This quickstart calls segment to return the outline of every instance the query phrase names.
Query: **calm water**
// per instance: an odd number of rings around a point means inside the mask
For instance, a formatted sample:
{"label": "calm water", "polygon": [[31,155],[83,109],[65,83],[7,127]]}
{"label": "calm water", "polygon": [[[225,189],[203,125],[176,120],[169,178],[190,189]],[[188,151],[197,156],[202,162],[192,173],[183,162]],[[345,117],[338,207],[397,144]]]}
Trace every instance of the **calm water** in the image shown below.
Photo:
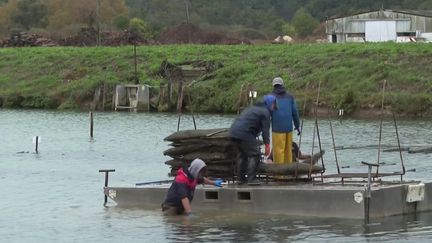
{"label": "calm water", "polygon": [[[182,217],[166,218],[157,211],[118,208],[113,205],[104,208],[102,189],[104,179],[99,169],[117,169],[110,177],[110,185],[131,186],[138,182],[167,179],[168,168],[163,162],[168,159],[161,154],[168,147],[163,138],[176,130],[177,116],[169,114],[95,113],[95,139],[90,141],[88,134],[88,114],[76,112],[28,111],[0,110],[0,242],[122,242],[233,241],[308,241],[357,242],[380,241],[414,241],[429,242],[432,238],[432,213],[387,218],[366,226],[360,221],[328,219],[296,218],[283,216],[250,214],[214,215],[198,212],[198,217],[188,221]],[[338,159],[343,166],[351,166],[344,171],[366,171],[365,167],[359,165],[361,161],[376,161],[377,151],[361,147],[378,143],[379,122],[373,121],[346,120],[342,122],[333,121],[337,146],[352,146],[361,148],[338,150]],[[432,125],[431,121],[399,121],[399,129],[402,146],[418,147],[431,146]],[[407,174],[406,179],[430,180],[432,173],[432,155],[403,153],[406,168],[417,170]],[[319,122],[323,147],[327,152],[324,158],[329,172],[335,172],[334,159],[328,119]],[[197,119],[198,128],[229,127],[234,116],[200,115]],[[382,153],[381,161],[394,165],[384,166],[382,171],[392,172],[400,170],[399,153]],[[393,146],[397,144],[392,121],[384,122],[383,145]],[[312,121],[305,122],[302,150],[308,154],[312,149]],[[32,139],[36,135],[41,136],[40,153],[34,155]],[[183,117],[181,129],[193,128],[190,117]]]}

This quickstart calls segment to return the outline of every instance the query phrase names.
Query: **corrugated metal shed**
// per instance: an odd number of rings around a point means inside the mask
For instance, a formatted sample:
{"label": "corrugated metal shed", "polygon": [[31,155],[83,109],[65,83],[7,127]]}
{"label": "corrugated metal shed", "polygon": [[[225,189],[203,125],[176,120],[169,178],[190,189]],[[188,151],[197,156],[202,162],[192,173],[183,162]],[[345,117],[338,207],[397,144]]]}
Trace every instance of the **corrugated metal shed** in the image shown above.
{"label": "corrugated metal shed", "polygon": [[380,10],[348,16],[328,19],[326,22],[326,31],[330,42],[363,42],[368,41],[372,42],[387,41],[405,42],[410,41],[432,41],[430,37],[432,34],[432,11],[426,10]]}

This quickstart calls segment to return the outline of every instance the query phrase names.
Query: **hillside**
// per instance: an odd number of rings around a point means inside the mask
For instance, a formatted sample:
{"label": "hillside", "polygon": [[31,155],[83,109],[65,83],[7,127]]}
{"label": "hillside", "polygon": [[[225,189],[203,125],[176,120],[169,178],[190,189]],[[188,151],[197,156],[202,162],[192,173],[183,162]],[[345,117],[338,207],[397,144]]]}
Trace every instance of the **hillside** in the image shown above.
{"label": "hillside", "polygon": [[302,40],[306,37],[322,38],[323,30],[318,23],[322,22],[331,17],[382,9],[406,9],[419,10],[432,9],[432,0],[364,0],[360,1],[344,0],[221,0],[217,1],[203,0],[100,0],[96,1],[76,0],[0,0],[0,37],[8,38],[13,33],[22,31],[39,34],[46,38],[58,40],[79,34],[87,33],[94,33],[90,37],[96,41],[98,30],[102,32],[121,32],[127,29],[151,42],[158,41],[158,37],[170,28],[186,22],[194,25],[207,32],[214,32],[226,35],[231,38],[255,40],[272,40],[277,36],[283,34],[294,36],[296,40]]}
{"label": "hillside", "polygon": [[[235,112],[240,88],[242,84],[249,82],[255,85],[260,96],[271,90],[271,79],[280,74],[285,80],[290,91],[299,99],[299,107],[304,99],[314,100],[319,80],[322,84],[321,97],[322,106],[344,108],[349,112],[357,109],[379,107],[381,94],[382,79],[388,81],[386,105],[388,109],[414,116],[430,114],[432,105],[432,49],[429,44],[403,44],[385,43],[383,44],[348,44],[344,45],[318,44],[217,46],[197,45],[141,46],[137,48],[139,78],[145,83],[158,86],[162,80],[157,74],[161,63],[166,59],[172,63],[194,60],[211,60],[223,63],[224,67],[216,71],[212,78],[195,83],[191,89],[192,102],[196,110],[203,112]],[[3,107],[26,108],[47,108],[62,109],[73,108],[88,109],[88,104],[93,98],[94,90],[102,84],[129,83],[133,76],[133,46],[115,47],[80,48],[68,47],[36,48],[0,48],[0,103]]]}

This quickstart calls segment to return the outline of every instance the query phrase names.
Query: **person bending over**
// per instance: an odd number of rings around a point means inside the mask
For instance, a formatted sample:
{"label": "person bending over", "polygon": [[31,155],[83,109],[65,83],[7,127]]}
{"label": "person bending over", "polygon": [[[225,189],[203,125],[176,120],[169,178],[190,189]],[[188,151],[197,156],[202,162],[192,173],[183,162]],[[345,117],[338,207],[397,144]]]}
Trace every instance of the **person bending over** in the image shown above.
{"label": "person bending over", "polygon": [[191,164],[188,168],[180,168],[177,172],[175,179],[172,184],[167,193],[166,199],[162,204],[162,210],[165,215],[182,215],[180,214],[192,215],[192,208],[191,203],[193,199],[196,185],[199,184],[206,184],[221,187],[222,180],[220,179],[212,180],[206,177],[207,167],[204,161],[197,159],[193,160]]}

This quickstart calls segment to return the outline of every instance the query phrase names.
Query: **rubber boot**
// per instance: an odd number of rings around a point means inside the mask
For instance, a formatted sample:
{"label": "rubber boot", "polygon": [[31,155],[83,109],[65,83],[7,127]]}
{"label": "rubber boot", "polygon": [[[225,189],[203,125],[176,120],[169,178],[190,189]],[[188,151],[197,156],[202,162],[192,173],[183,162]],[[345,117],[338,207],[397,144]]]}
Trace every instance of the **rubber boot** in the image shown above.
{"label": "rubber boot", "polygon": [[248,160],[247,176],[248,180],[248,185],[259,185],[261,184],[257,178],[256,177],[258,167],[259,163],[259,158],[257,157],[249,157]]}
{"label": "rubber boot", "polygon": [[247,182],[246,178],[246,174],[248,166],[248,161],[246,157],[243,157],[239,158],[237,162],[238,162],[237,166],[238,176],[239,184],[243,184]]}

